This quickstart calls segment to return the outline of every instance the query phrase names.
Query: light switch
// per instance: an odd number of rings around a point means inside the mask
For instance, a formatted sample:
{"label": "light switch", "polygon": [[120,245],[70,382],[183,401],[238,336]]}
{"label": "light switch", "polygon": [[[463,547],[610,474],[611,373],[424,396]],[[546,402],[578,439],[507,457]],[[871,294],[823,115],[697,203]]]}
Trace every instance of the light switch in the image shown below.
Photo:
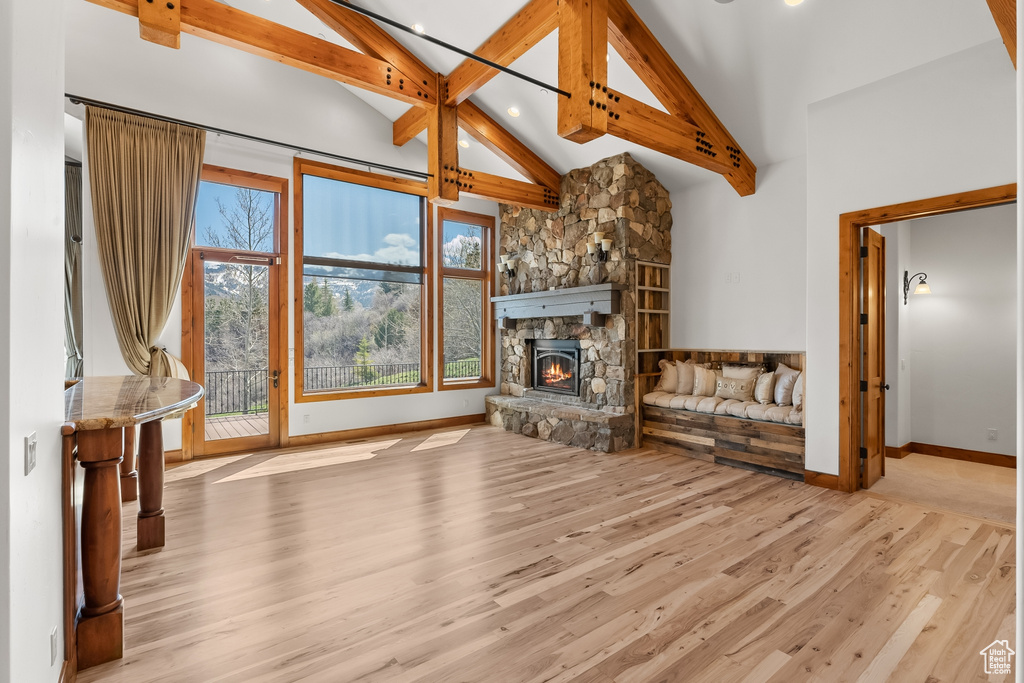
{"label": "light switch", "polygon": [[32,432],[29,436],[25,437],[24,468],[26,477],[33,470],[36,465],[37,437],[36,432]]}

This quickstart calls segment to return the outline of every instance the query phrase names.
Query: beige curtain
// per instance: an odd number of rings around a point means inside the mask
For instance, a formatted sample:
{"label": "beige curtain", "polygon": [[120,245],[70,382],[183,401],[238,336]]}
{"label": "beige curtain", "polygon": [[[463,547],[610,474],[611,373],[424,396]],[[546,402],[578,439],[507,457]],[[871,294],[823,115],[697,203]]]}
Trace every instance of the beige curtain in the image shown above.
{"label": "beige curtain", "polygon": [[77,378],[82,376],[83,367],[82,344],[82,325],[83,321],[81,271],[82,213],[82,170],[79,165],[65,164],[65,326],[66,378]]}
{"label": "beige curtain", "polygon": [[98,247],[107,296],[122,355],[131,370],[139,375],[181,376],[183,365],[155,343],[163,329],[181,280],[193,222],[204,149],[206,131],[95,107],[87,107],[86,127],[91,190]]}

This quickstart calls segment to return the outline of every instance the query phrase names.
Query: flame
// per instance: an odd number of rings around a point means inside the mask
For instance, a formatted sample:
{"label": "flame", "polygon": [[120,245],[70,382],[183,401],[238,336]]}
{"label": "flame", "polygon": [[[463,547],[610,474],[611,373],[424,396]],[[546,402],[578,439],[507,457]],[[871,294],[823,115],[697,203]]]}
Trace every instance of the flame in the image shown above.
{"label": "flame", "polygon": [[548,383],[561,382],[570,380],[573,376],[571,371],[565,371],[560,364],[556,362],[548,367],[542,374],[543,379]]}

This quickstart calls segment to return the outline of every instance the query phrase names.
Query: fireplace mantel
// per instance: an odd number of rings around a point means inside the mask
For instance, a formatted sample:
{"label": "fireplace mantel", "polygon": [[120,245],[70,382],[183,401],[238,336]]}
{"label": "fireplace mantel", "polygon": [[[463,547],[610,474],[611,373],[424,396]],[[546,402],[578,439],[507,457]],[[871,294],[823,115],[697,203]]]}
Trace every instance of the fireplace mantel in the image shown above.
{"label": "fireplace mantel", "polygon": [[495,304],[495,314],[497,318],[516,319],[579,316],[590,317],[584,323],[599,324],[593,316],[614,315],[620,313],[620,292],[626,289],[626,285],[615,283],[607,283],[596,285],[534,292],[522,294],[492,297],[491,301]]}

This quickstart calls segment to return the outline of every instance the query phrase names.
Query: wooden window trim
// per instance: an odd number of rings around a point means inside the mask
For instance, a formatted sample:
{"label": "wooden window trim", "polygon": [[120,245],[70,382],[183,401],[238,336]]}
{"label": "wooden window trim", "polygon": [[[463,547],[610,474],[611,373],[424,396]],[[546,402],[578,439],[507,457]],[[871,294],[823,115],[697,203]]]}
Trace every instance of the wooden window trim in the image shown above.
{"label": "wooden window trim", "polygon": [[424,247],[421,334],[421,380],[420,384],[391,387],[376,387],[305,393],[303,381],[304,372],[303,277],[303,175],[310,175],[418,196],[427,199],[427,183],[340,167],[297,157],[294,161],[294,265],[294,372],[295,400],[297,404],[376,397],[432,393],[434,384],[433,302],[433,234],[432,205],[426,202],[422,239]]}
{"label": "wooden window trim", "polygon": [[[439,206],[437,220],[438,261],[437,304],[439,347],[437,363],[438,387],[440,391],[491,388],[495,387],[495,330],[494,309],[490,298],[495,295],[497,270],[494,266],[496,237],[496,222],[495,217]],[[451,277],[481,281],[483,285],[481,307],[484,317],[482,328],[481,377],[477,379],[463,380],[444,378],[444,324],[443,281],[445,277]],[[484,237],[481,253],[481,271],[443,267],[440,245],[443,240],[443,227],[446,220],[480,226]]]}
{"label": "wooden window trim", "polygon": [[[288,327],[288,243],[286,227],[289,219],[289,179],[213,165],[204,164],[201,174],[201,181],[272,192],[276,194],[275,208],[274,252],[253,254],[275,258],[284,270],[278,278],[277,304],[278,308],[278,344],[279,364],[286,368],[290,338]],[[242,254],[247,252],[196,246],[196,225],[193,221],[191,247],[186,258],[181,288],[182,316],[182,363],[194,378],[193,340],[191,335],[194,315],[193,306],[193,273],[195,254],[199,251]],[[279,376],[278,447],[289,446],[289,375],[285,370]],[[187,411],[182,418],[182,458],[185,462],[194,458],[194,411]]]}

